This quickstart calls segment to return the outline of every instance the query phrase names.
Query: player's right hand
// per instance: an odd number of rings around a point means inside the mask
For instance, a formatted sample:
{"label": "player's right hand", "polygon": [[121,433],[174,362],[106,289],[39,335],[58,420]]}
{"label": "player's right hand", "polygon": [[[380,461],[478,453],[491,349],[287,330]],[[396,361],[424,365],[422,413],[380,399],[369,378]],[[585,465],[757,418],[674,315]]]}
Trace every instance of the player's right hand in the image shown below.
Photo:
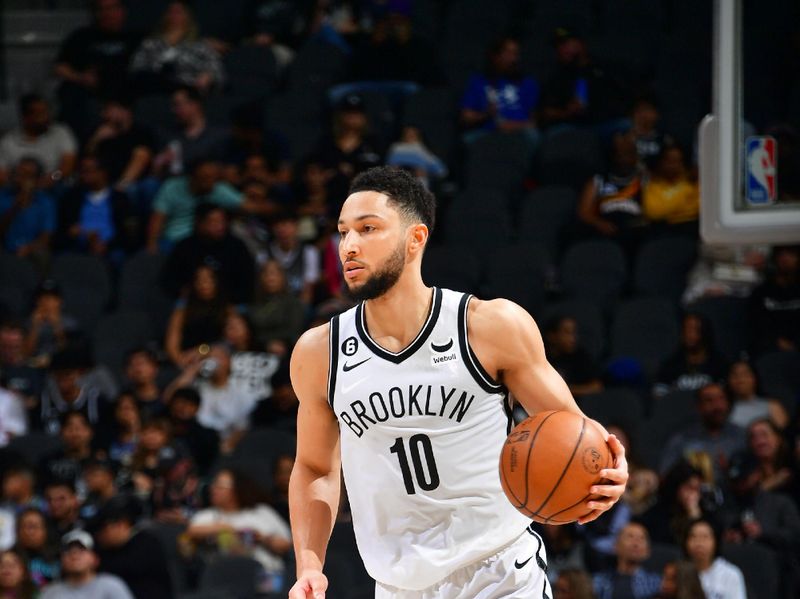
{"label": "player's right hand", "polygon": [[328,581],[326,576],[319,570],[304,570],[299,576],[297,581],[290,590],[288,597],[290,599],[325,599],[325,592],[328,586]]}

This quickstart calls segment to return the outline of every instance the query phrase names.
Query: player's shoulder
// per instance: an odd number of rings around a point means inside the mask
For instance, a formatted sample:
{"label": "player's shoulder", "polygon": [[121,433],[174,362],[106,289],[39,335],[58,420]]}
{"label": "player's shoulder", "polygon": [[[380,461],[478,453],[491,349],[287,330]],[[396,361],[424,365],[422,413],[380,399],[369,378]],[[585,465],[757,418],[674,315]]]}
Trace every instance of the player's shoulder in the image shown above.
{"label": "player's shoulder", "polygon": [[484,300],[472,297],[468,307],[468,320],[470,332],[486,329],[496,332],[506,327],[517,327],[523,322],[532,320],[530,316],[521,306],[510,300],[502,298]]}
{"label": "player's shoulder", "polygon": [[330,323],[327,322],[318,326],[310,328],[302,334],[295,345],[292,355],[293,359],[298,356],[306,358],[312,358],[316,356],[327,358],[329,342],[330,328]]}

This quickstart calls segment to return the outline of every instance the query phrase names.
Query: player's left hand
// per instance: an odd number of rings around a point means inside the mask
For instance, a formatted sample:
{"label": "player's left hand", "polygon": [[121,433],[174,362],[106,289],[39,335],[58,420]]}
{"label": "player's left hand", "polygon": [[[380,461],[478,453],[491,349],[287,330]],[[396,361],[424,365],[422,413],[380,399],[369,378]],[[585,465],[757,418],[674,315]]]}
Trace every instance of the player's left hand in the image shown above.
{"label": "player's left hand", "polygon": [[592,511],[578,520],[578,524],[585,524],[596,519],[604,512],[610,509],[623,495],[628,479],[628,467],[625,455],[625,448],[615,435],[609,433],[607,441],[614,457],[614,468],[604,469],[599,473],[608,484],[596,484],[591,487],[590,492],[599,497],[594,497],[586,502],[587,508]]}

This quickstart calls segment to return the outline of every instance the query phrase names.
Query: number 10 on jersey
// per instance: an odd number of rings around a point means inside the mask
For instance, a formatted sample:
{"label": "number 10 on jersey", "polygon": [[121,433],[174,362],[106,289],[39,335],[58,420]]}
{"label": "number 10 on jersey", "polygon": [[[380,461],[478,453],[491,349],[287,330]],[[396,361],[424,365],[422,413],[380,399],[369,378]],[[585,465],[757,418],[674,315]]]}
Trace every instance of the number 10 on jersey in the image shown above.
{"label": "number 10 on jersey", "polygon": [[[408,494],[415,494],[416,490],[414,482],[415,477],[418,486],[425,491],[431,491],[437,488],[440,483],[439,476],[433,453],[432,443],[429,437],[423,434],[415,434],[408,441],[408,453],[402,437],[398,437],[389,450],[397,455],[405,487]],[[410,452],[415,476],[412,479],[412,473],[408,458]],[[423,466],[423,455],[424,453],[425,466]]]}

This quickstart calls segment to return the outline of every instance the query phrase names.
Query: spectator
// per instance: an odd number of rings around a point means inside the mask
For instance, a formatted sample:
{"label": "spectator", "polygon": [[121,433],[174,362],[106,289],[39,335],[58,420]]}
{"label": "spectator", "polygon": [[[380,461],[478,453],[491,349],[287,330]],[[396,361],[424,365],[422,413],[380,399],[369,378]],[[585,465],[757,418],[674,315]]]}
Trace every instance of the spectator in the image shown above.
{"label": "spectator", "polygon": [[303,243],[300,239],[298,233],[298,220],[296,215],[288,211],[275,217],[272,224],[273,239],[266,247],[266,258],[278,262],[285,272],[289,292],[296,296],[306,305],[310,305],[313,299],[314,287],[320,279],[320,258],[319,251],[314,245]]}
{"label": "spectator", "polygon": [[[395,84],[390,90],[397,88],[404,90],[400,83],[416,83],[422,85],[429,85],[437,82],[441,78],[436,62],[436,49],[426,40],[414,34],[411,17],[411,2],[387,2],[381,11],[373,13],[374,24],[371,30],[355,37],[351,68],[350,81],[371,82],[377,81]],[[373,8],[379,4],[373,3]]]}
{"label": "spectator", "polygon": [[584,185],[578,205],[578,218],[601,236],[618,239],[630,256],[635,250],[643,230],[644,220],[642,210],[642,173],[638,164],[635,142],[631,134],[617,134],[612,137],[608,172],[596,175]]}
{"label": "spectator", "polygon": [[720,383],[708,383],[696,392],[696,403],[701,422],[688,426],[671,437],[662,453],[661,472],[665,472],[683,456],[696,455],[703,455],[707,456],[713,469],[714,479],[718,484],[723,481],[732,456],[743,448],[745,443],[745,435],[744,430],[730,422],[730,401],[725,389]]}
{"label": "spectator", "polygon": [[177,443],[181,443],[187,448],[197,464],[198,472],[201,476],[205,476],[213,465],[219,453],[219,434],[214,430],[204,426],[198,422],[197,417],[202,399],[195,388],[189,387],[181,387],[174,390],[169,401],[169,415],[172,428],[173,438]]}
{"label": "spectator", "polygon": [[28,330],[28,334],[25,340],[25,349],[28,354],[40,359],[46,365],[50,363],[51,357],[57,353],[66,349],[69,338],[79,333],[79,325],[77,320],[63,311],[63,299],[60,288],[57,282],[51,279],[45,279],[40,283],[35,292]]}
{"label": "spectator", "polygon": [[40,164],[33,158],[23,157],[15,164],[11,185],[0,190],[0,237],[4,249],[20,257],[29,257],[41,266],[49,258],[50,242],[56,227],[56,208],[52,198],[48,193],[40,188],[38,183],[42,172]]}
{"label": "spectator", "polygon": [[655,166],[656,159],[661,155],[664,146],[672,143],[671,138],[660,131],[658,127],[660,116],[658,104],[653,97],[641,96],[634,102],[631,113],[632,132],[636,141],[637,152],[641,165],[648,170],[652,170]]}
{"label": "spectator", "polygon": [[594,578],[594,590],[598,599],[611,599],[615,597],[626,596],[638,599],[653,598],[660,588],[661,576],[657,573],[648,571],[642,567],[643,562],[649,557],[650,549],[648,531],[640,524],[632,522],[626,525],[619,533],[616,544],[617,564],[615,571],[597,573]]}
{"label": "spectator", "polygon": [[206,359],[192,363],[171,383],[166,392],[169,397],[175,389],[188,386],[194,386],[200,395],[201,401],[197,419],[199,423],[218,432],[223,440],[223,449],[230,452],[249,425],[248,418],[254,406],[253,398],[236,386],[231,378],[231,357],[228,349],[221,345],[213,346]]}
{"label": "spectator", "polygon": [[153,91],[169,91],[177,85],[189,86],[205,94],[213,88],[221,88],[224,82],[223,65],[218,53],[208,42],[199,38],[197,25],[189,7],[185,2],[174,1],[169,3],[157,27],[154,35],[145,39],[134,55],[131,64],[131,73],[137,83],[137,88]]}
{"label": "spectator", "polygon": [[25,344],[26,336],[25,326],[21,322],[12,320],[0,323],[0,376],[8,390],[14,392],[22,400],[26,410],[33,410],[37,407],[44,381],[44,371],[31,360]]}
{"label": "spectator", "polygon": [[8,549],[0,552],[0,598],[5,599],[34,599],[37,595],[37,589],[28,570],[26,560],[22,553],[15,549]]}
{"label": "spectator", "polygon": [[750,324],[755,348],[758,353],[773,351],[798,351],[800,347],[800,246],[775,246],[772,252],[772,269],[767,275],[766,281],[753,290],[750,300]]}
{"label": "spectator", "polygon": [[33,468],[24,463],[9,466],[5,471],[2,478],[2,494],[3,506],[16,515],[25,510],[31,508],[45,509],[45,501],[36,493],[36,476]]}
{"label": "spectator", "polygon": [[82,498],[86,493],[86,486],[83,477],[83,468],[92,456],[92,443],[94,432],[85,413],[76,411],[72,411],[62,414],[60,432],[63,448],[41,460],[40,468],[43,480],[59,480],[70,481],[76,488]]}
{"label": "spectator", "polygon": [[734,403],[730,419],[732,423],[746,429],[754,420],[769,418],[777,428],[783,430],[789,425],[789,416],[781,403],[777,400],[764,398],[757,395],[758,383],[755,371],[750,363],[745,360],[741,360],[732,364],[728,372],[727,384],[729,393]]}
{"label": "spectator", "polygon": [[101,115],[101,122],[87,142],[85,149],[89,153],[102,158],[103,162],[107,165],[110,184],[117,190],[126,192],[134,199],[140,199],[140,192],[155,150],[155,140],[149,128],[135,121],[132,106],[132,98],[118,94],[104,99]]}
{"label": "spectator", "polygon": [[653,391],[656,396],[661,396],[673,390],[682,391],[694,391],[714,382],[724,380],[727,373],[727,364],[725,358],[716,351],[711,325],[707,318],[699,314],[688,312],[682,318],[679,348],[661,364]]}
{"label": "spectator", "polygon": [[9,170],[26,158],[36,160],[40,169],[36,176],[40,184],[49,187],[72,176],[77,156],[77,141],[68,127],[51,121],[50,109],[45,99],[37,94],[26,94],[21,97],[19,102],[20,126],[4,135],[0,140],[0,180],[4,181]]}
{"label": "spectator", "polygon": [[305,308],[300,300],[289,292],[285,271],[276,260],[269,260],[264,263],[259,274],[255,303],[250,306],[249,312],[258,346],[278,356],[285,356],[303,331],[305,323]]}
{"label": "spectator", "polygon": [[387,153],[386,164],[409,170],[429,188],[437,181],[447,176],[448,170],[444,162],[429,149],[424,142],[421,131],[417,127],[407,126],[403,128],[399,141],[391,145]]}
{"label": "spectator", "polygon": [[516,39],[505,36],[493,42],[488,51],[486,72],[471,75],[460,104],[460,119],[467,132],[466,141],[472,141],[485,132],[495,130],[510,132],[523,130],[533,135],[535,123],[534,115],[539,99],[539,86],[536,80],[529,76],[523,76],[520,67],[520,44]]}
{"label": "spectator", "polygon": [[695,176],[689,171],[683,150],[677,145],[664,145],[656,160],[652,176],[644,186],[643,201],[644,216],[652,224],[660,225],[664,232],[681,234],[696,237],[699,213],[699,186]]}
{"label": "spectator", "polygon": [[583,570],[575,568],[568,568],[561,571],[553,587],[554,599],[596,599],[592,587],[592,580],[588,573]]}
{"label": "spectator", "polygon": [[296,427],[296,423],[298,408],[298,399],[290,380],[288,360],[285,360],[271,379],[273,391],[271,398],[258,402],[252,414],[251,421],[254,426],[284,429],[294,434]]}
{"label": "spectator", "polygon": [[102,258],[107,257],[120,264],[125,255],[131,254],[138,248],[141,237],[138,220],[129,207],[129,199],[126,194],[111,187],[107,168],[99,158],[89,155],[82,157],[79,167],[79,184],[65,193],[59,204],[59,237],[56,242],[62,251],[85,252]]}
{"label": "spectator", "polygon": [[79,509],[81,505],[74,485],[71,481],[51,480],[44,486],[44,495],[47,502],[49,520],[54,532],[58,537],[62,537],[66,533],[82,526]]}
{"label": "spectator", "polygon": [[703,590],[707,599],[746,599],[747,595],[744,578],[740,569],[723,558],[719,556],[720,542],[720,534],[710,520],[700,518],[690,524],[683,545],[684,552],[698,570]]}
{"label": "spectator", "polygon": [[[586,546],[584,542],[579,536],[575,526],[571,525],[551,525],[543,524],[539,528],[547,549],[547,577],[554,590],[559,586],[558,582],[562,573],[572,571],[586,571],[586,565]],[[590,593],[592,588],[591,579],[587,582]]]}
{"label": "spectator", "polygon": [[173,442],[169,420],[158,418],[143,424],[139,443],[131,461],[130,470],[137,498],[148,498],[150,510],[156,519],[165,522],[186,523],[187,517],[195,511],[197,500],[198,480],[194,462],[181,446]]}
{"label": "spectator", "polygon": [[161,389],[158,382],[159,370],[158,359],[154,352],[146,348],[142,347],[135,349],[128,353],[125,365],[125,381],[128,393],[134,398],[145,419],[164,415],[166,411],[166,405],[163,401]]}
{"label": "spectator", "polygon": [[270,504],[285,522],[289,522],[289,487],[291,475],[294,466],[295,460],[294,456],[287,454],[281,454],[276,459],[273,465],[273,487],[270,500]]}
{"label": "spectator", "polygon": [[248,0],[245,7],[243,24],[247,41],[259,46],[271,47],[276,60],[282,67],[292,60],[294,53],[292,48],[296,48],[305,40],[306,22],[315,3],[304,0],[288,3],[281,0]]}
{"label": "spectator", "polygon": [[89,522],[96,518],[99,511],[110,501],[115,498],[125,498],[124,494],[119,496],[119,490],[116,483],[114,469],[111,461],[103,458],[92,458],[83,465],[83,473],[86,484],[87,496],[81,507],[81,517]]}
{"label": "spectator", "polygon": [[60,563],[57,546],[48,527],[44,512],[36,508],[27,508],[18,515],[16,529],[16,548],[23,553],[26,559],[28,571],[34,584],[40,589],[58,579],[60,574]]}
{"label": "spectator", "polygon": [[240,105],[231,112],[230,140],[225,152],[223,161],[226,165],[226,180],[239,187],[246,181],[251,179],[263,182],[270,188],[270,194],[284,199],[285,186],[292,182],[292,169],[290,145],[286,137],[280,132],[265,124],[261,101],[255,100]]}
{"label": "spectator", "polygon": [[689,523],[696,518],[709,515],[715,511],[717,506],[712,489],[704,481],[702,472],[687,461],[682,459],[670,468],[664,476],[656,504],[637,518],[648,530],[653,541],[677,545],[681,543]]}
{"label": "spectator", "polygon": [[111,574],[97,574],[98,557],[94,550],[94,542],[90,534],[82,530],[75,530],[64,536],[62,540],[61,564],[62,570],[62,581],[54,583],[46,588],[39,599],[71,599],[79,597],[83,599],[133,599],[133,595],[123,581]]}
{"label": "spectator", "polygon": [[90,25],[82,27],[70,33],[62,44],[55,61],[55,75],[61,82],[59,90],[59,103],[63,117],[79,134],[82,139],[87,138],[95,122],[93,109],[95,96],[101,92],[119,91],[125,88],[129,61],[141,37],[125,29],[126,13],[122,0],[94,0],[91,4],[93,20]]}
{"label": "spectator", "polygon": [[578,344],[577,323],[572,317],[562,316],[553,319],[546,325],[544,334],[548,359],[553,366],[567,383],[573,395],[578,396],[601,392],[604,386],[600,376],[600,369],[589,353]]}
{"label": "spectator", "polygon": [[232,309],[223,295],[216,270],[208,266],[201,265],[194,271],[192,284],[185,302],[179,302],[170,317],[165,338],[165,350],[170,359],[178,366],[185,367],[197,362],[209,352],[209,345],[222,339],[226,319]]}
{"label": "spectator", "polygon": [[768,250],[768,246],[740,245],[713,245],[701,243],[697,261],[687,276],[687,286],[681,299],[683,306],[689,306],[696,301],[708,297],[748,297],[753,289],[762,281]]}
{"label": "spectator", "polygon": [[553,42],[556,53],[556,68],[543,87],[541,97],[540,121],[542,127],[551,127],[555,125],[598,125],[603,129],[613,130],[623,127],[619,118],[627,112],[627,101],[625,91],[618,81],[611,77],[601,68],[592,61],[584,37],[576,30],[560,27],[554,31]]}
{"label": "spectator", "polygon": [[281,210],[280,205],[270,198],[270,185],[261,180],[249,179],[242,183],[243,206],[252,208],[254,212],[243,212],[233,217],[230,228],[231,235],[244,243],[251,256],[256,257],[260,255],[269,235],[269,231],[266,220]]}
{"label": "spectator", "polygon": [[333,118],[333,126],[331,134],[326,135],[312,154],[312,160],[320,164],[326,170],[331,170],[334,174],[332,184],[346,189],[354,176],[363,171],[382,162],[382,157],[377,144],[369,133],[369,122],[363,100],[360,96],[352,94],[344,97],[337,106]]}
{"label": "spectator", "polygon": [[333,178],[333,170],[323,168],[321,164],[312,160],[308,160],[300,168],[300,181],[297,187],[296,195],[299,199],[298,214],[301,218],[300,228],[308,231],[308,238],[317,238],[321,232],[325,231],[336,221],[343,198],[347,195],[346,190],[337,189],[337,183],[342,181]]}
{"label": "spectator", "polygon": [[60,420],[63,414],[73,411],[79,411],[84,413],[89,424],[93,426],[97,425],[107,417],[108,401],[97,386],[87,377],[82,377],[89,369],[89,358],[77,347],[67,347],[54,355],[48,370],[49,374],[42,395],[40,412],[38,416],[39,428],[54,435],[60,431]]}
{"label": "spectator", "polygon": [[268,591],[279,591],[282,587],[282,577],[285,569],[284,558],[291,549],[290,532],[288,526],[273,509],[260,500],[259,493],[254,483],[236,470],[223,469],[216,476],[211,487],[211,507],[200,511],[193,517],[187,530],[188,537],[197,543],[219,547],[227,543],[238,546],[243,553],[249,554],[261,564],[265,571],[266,583],[261,590]]}
{"label": "spectator", "polygon": [[26,435],[28,428],[25,407],[21,398],[14,392],[0,386],[0,448],[6,446],[14,437]]}
{"label": "spectator", "polygon": [[239,389],[251,399],[254,403],[272,395],[271,378],[279,368],[281,358],[256,346],[253,336],[252,327],[248,319],[236,312],[232,312],[228,316],[225,327],[224,339],[231,351],[231,377],[233,386]]}
{"label": "spectator", "polygon": [[191,168],[191,176],[175,177],[165,182],[154,199],[153,210],[148,227],[148,250],[155,254],[158,250],[160,241],[162,249],[168,250],[183,239],[190,236],[194,230],[196,209],[204,202],[228,209],[235,209],[241,206],[244,200],[240,193],[228,184],[220,181],[220,166],[211,160],[201,160]]}
{"label": "spectator", "polygon": [[170,175],[183,175],[195,164],[201,161],[224,161],[225,151],[230,145],[230,134],[225,130],[208,124],[202,97],[196,89],[184,85],[172,92],[172,108],[177,124],[177,130],[169,135],[164,148],[154,159],[154,168],[157,174],[163,174],[168,171]]}
{"label": "spectator", "polygon": [[660,591],[658,595],[658,599],[706,599],[697,570],[691,562],[681,560],[677,561],[669,562],[664,566]]}
{"label": "spectator", "polygon": [[[139,403],[131,393],[123,393],[117,399],[113,408],[113,420],[111,428],[111,436],[107,440],[105,444],[108,457],[113,463],[124,466],[128,466],[138,444],[141,432],[143,418]],[[148,418],[153,418],[163,415],[160,411],[154,411]],[[159,399],[159,405],[163,405]]]}
{"label": "spectator", "polygon": [[237,304],[248,303],[252,298],[255,273],[255,261],[243,242],[231,234],[227,215],[224,209],[213,204],[202,204],[197,207],[195,215],[196,222],[194,233],[177,243],[168,256],[160,276],[163,288],[173,296],[177,296],[191,280],[192,275],[201,265],[213,265],[221,280],[221,284],[231,302]]}
{"label": "spectator", "polygon": [[134,508],[123,498],[118,498],[103,506],[95,522],[100,561],[99,570],[119,577],[128,587],[136,599],[169,599],[173,598],[171,577],[168,567],[168,560],[161,542],[146,530],[138,530],[134,527],[135,521]]}
{"label": "spectator", "polygon": [[800,483],[797,464],[781,432],[769,418],[752,421],[747,428],[747,446],[745,450],[733,457],[729,474],[734,483],[734,490],[740,495],[752,494],[759,491],[782,493],[794,498],[800,498]]}

